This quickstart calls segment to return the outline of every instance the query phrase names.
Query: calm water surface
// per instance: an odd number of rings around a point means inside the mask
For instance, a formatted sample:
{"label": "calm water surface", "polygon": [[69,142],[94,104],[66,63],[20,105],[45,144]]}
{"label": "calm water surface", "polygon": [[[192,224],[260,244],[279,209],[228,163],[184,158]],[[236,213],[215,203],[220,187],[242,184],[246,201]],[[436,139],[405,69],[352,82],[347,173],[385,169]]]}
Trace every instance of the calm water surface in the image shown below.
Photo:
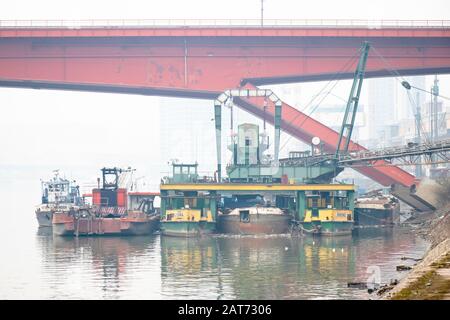
{"label": "calm water surface", "polygon": [[382,283],[401,278],[407,273],[394,271],[397,264],[413,264],[412,260],[401,261],[401,257],[421,258],[429,244],[406,228],[361,230],[350,237],[326,238],[256,237],[226,237],[222,236],[200,239],[183,239],[164,237],[157,235],[142,237],[65,238],[53,236],[50,228],[39,229],[34,217],[34,206],[39,200],[39,184],[22,179],[5,179],[0,180],[1,202],[7,205],[2,219],[3,227],[0,236],[0,299],[360,299],[377,298],[364,290],[347,288],[347,282],[356,281],[366,282],[368,266],[380,266]]}

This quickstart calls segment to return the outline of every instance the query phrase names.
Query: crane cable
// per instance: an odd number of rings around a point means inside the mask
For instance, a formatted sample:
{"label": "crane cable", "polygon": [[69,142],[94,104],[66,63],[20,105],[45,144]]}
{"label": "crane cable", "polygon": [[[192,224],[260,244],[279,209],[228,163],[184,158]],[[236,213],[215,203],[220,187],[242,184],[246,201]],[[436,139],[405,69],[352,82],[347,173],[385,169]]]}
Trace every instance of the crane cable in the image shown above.
{"label": "crane cable", "polygon": [[[375,47],[372,47],[374,53],[375,53],[385,66],[385,70],[387,70],[394,78],[397,81],[403,86],[403,82],[407,82],[405,78],[395,69],[394,69],[388,61],[381,55]],[[426,138],[426,142],[430,141],[429,140],[428,136],[425,132],[422,123],[419,129],[423,134]],[[410,102],[410,108],[414,108],[414,104],[410,95],[409,90],[408,91],[408,98]],[[417,111],[413,109],[412,112],[415,116],[415,118],[417,117],[416,112]],[[402,81],[399,80],[400,77]]]}
{"label": "crane cable", "polygon": [[[405,83],[409,85],[409,87],[421,91],[428,93],[430,93],[430,91],[415,86],[411,86],[401,74],[395,69],[392,66],[378,51],[375,47],[372,47],[373,51],[380,59],[384,64],[386,66],[386,70],[391,73],[394,77],[396,81],[398,81],[401,85],[407,89],[408,98],[411,104],[409,105],[413,108],[415,104],[417,108],[417,106],[418,102],[414,103],[413,99],[411,98],[409,89],[405,87]],[[430,145],[431,144],[431,140],[429,136],[425,131],[422,122],[421,125],[420,129],[426,140],[425,145]],[[448,97],[437,94],[435,95],[443,99],[450,100]],[[412,110],[414,114],[416,118],[416,110]],[[398,80],[400,78],[402,81]]]}
{"label": "crane cable", "polygon": [[[319,92],[319,93],[312,97],[310,101],[306,104],[301,113],[297,114],[288,124],[289,125],[293,123],[300,115],[304,113],[309,106],[314,102],[316,98],[320,96],[325,89],[327,88],[330,83],[335,82],[330,89],[325,94],[320,100],[317,104],[309,113],[297,127],[297,128],[301,128],[306,121],[311,118],[312,113],[315,111],[336,86],[339,83],[340,79],[337,79],[339,75],[343,73],[348,71],[352,65],[352,64],[355,59],[361,52],[361,47],[343,66],[335,75],[333,79],[329,80],[323,88]],[[283,150],[292,137],[293,136],[289,136],[281,147],[279,151]]]}

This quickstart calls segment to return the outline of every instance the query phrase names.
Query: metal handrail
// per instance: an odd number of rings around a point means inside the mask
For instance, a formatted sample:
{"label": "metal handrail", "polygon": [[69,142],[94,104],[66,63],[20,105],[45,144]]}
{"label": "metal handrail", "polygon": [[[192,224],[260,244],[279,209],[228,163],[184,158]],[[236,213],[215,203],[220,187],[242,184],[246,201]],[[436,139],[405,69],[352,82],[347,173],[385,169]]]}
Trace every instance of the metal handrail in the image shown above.
{"label": "metal handrail", "polygon": [[327,160],[331,160],[336,159],[340,165],[348,163],[352,164],[356,162],[395,158],[414,155],[418,155],[438,153],[450,153],[450,139],[442,139],[430,144],[416,144],[409,146],[397,146],[379,149],[371,150],[351,151],[338,155],[337,159],[334,154],[326,154],[314,156],[295,158],[290,158],[280,159],[282,165],[307,165],[311,166],[314,164],[320,164]]}
{"label": "metal handrail", "polygon": [[428,28],[450,28],[450,20],[375,20],[353,19],[263,19],[263,26],[260,19],[97,19],[93,20],[0,20],[0,28],[107,28],[111,28],[115,27],[126,28],[147,27],[151,28],[174,27],[206,27],[210,28],[229,27],[248,27],[257,28],[270,27],[283,28],[287,27],[292,28],[298,27],[305,28],[315,28],[319,27],[324,28]]}
{"label": "metal handrail", "polygon": [[437,153],[443,153],[450,152],[450,139],[444,139],[435,142],[431,144],[414,144],[410,146],[398,146],[386,148],[375,150],[351,151],[346,154],[340,155],[339,159],[338,159],[340,163],[351,162],[362,160],[369,160],[389,158],[394,158],[403,156],[416,155],[428,154]]}

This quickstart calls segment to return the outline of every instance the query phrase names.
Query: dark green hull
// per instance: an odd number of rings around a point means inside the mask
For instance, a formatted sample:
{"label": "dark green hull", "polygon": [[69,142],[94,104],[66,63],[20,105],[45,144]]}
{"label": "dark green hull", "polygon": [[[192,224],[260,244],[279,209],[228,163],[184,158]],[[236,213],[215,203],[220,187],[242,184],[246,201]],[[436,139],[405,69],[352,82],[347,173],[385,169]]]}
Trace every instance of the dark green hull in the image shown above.
{"label": "dark green hull", "polygon": [[352,233],[354,222],[352,221],[315,221],[313,222],[301,222],[302,226],[305,230],[309,231],[313,234],[323,235],[328,236],[349,235],[353,234]]}
{"label": "dark green hull", "polygon": [[187,237],[194,237],[211,234],[211,233],[215,232],[216,226],[216,222],[208,222],[204,221],[200,222],[188,221],[161,221],[161,233],[168,236]]}

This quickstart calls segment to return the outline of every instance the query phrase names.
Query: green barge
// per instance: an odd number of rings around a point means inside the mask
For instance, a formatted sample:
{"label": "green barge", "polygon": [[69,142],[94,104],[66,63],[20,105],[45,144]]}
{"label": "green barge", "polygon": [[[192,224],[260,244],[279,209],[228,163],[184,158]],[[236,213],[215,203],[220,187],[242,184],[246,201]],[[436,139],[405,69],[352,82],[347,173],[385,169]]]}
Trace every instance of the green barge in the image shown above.
{"label": "green barge", "polygon": [[[226,215],[220,213],[223,208],[223,199],[231,195],[244,194],[255,194],[262,195],[273,203],[274,209],[254,207],[260,210],[277,210],[289,213],[289,217],[293,231],[298,230],[309,234],[328,235],[342,235],[351,234],[353,227],[353,202],[355,186],[351,184],[284,184],[242,183],[193,181],[189,183],[167,183],[161,184],[161,230],[163,235],[189,237],[207,235],[215,232],[234,233],[243,233],[242,227],[236,232],[235,228],[220,228],[220,221]],[[277,225],[272,225],[273,221],[267,219],[259,224],[245,216],[245,212],[235,216],[243,224],[252,230],[244,230],[246,234],[264,233],[284,233],[284,229],[278,232],[271,230]],[[251,213],[248,208],[244,208],[249,217]],[[287,226],[289,221],[285,220]],[[266,228],[262,231],[258,229]]]}
{"label": "green barge", "polygon": [[306,208],[301,211],[305,213],[303,217],[300,217],[300,222],[303,230],[310,233],[328,236],[351,235],[354,225],[354,220],[353,216],[354,208],[354,191],[318,191],[305,194],[306,202]]}
{"label": "green barge", "polygon": [[207,235],[216,231],[216,223],[217,209],[215,193],[205,191],[187,190],[170,190],[170,184],[194,182],[198,180],[197,164],[173,164],[172,166],[173,170],[172,177],[166,177],[166,182],[165,186],[169,186],[169,188],[161,191],[161,222],[160,227],[162,235],[181,237],[195,237]]}

